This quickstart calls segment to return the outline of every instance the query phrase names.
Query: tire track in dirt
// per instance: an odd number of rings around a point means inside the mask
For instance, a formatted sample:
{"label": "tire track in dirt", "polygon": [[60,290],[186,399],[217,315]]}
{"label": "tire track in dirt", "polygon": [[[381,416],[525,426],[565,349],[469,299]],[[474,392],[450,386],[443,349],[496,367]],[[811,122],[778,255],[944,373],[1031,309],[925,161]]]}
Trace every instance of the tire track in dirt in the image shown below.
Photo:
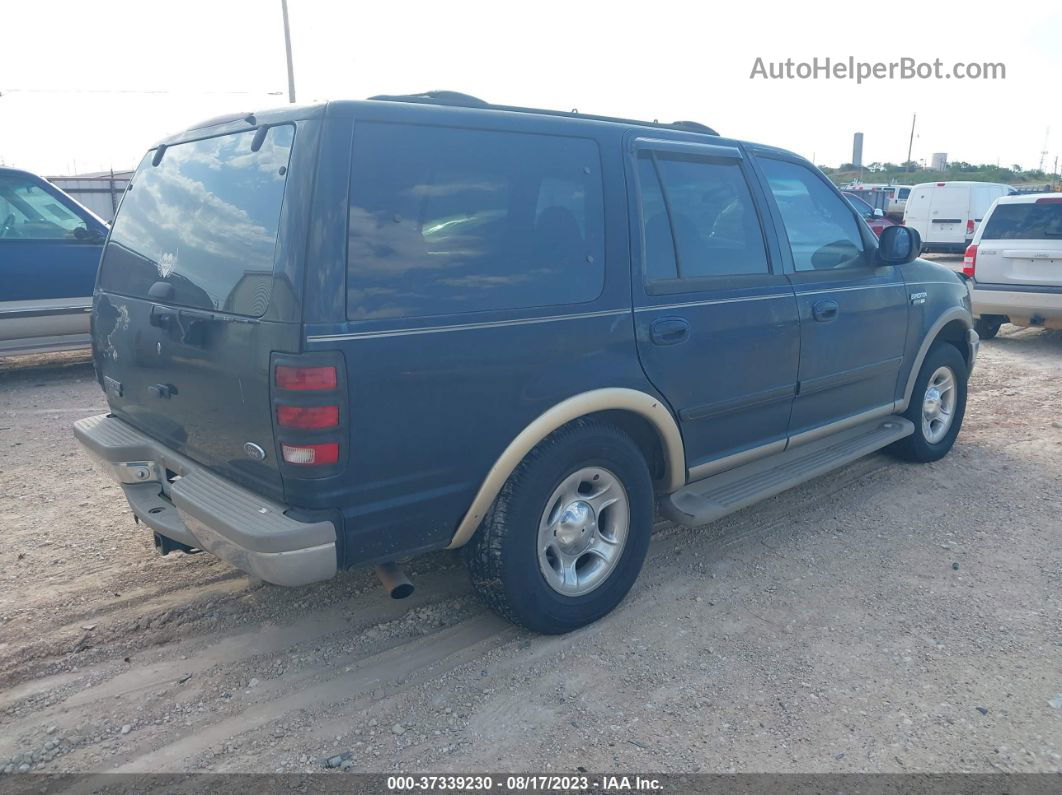
{"label": "tire track in dirt", "polygon": [[116,768],[114,772],[147,772],[174,768],[181,762],[218,744],[271,723],[286,719],[293,712],[366,697],[375,692],[375,697],[414,685],[479,657],[486,652],[509,641],[520,631],[492,614],[482,612],[457,625],[394,647],[366,658],[348,661],[346,668],[335,671],[328,680],[277,699],[272,699],[243,710],[238,715],[222,720],[153,750],[130,759]]}

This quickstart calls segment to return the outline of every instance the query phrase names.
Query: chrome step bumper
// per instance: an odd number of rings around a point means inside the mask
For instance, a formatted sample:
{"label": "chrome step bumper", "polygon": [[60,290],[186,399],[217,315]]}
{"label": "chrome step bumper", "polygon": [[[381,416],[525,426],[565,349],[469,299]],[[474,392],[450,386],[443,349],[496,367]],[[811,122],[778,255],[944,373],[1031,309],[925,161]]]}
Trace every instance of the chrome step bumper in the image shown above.
{"label": "chrome step bumper", "polygon": [[710,522],[818,476],[884,447],[913,433],[914,425],[904,417],[891,416],[875,420],[690,484],[661,500],[660,509],[671,521],[688,526],[696,526]]}
{"label": "chrome step bumper", "polygon": [[[333,577],[337,569],[335,526],[330,521],[303,522],[286,515],[287,508],[239,487],[111,415],[100,415],[79,420],[74,426],[75,438],[102,464],[113,479],[120,483],[135,515],[152,530],[171,539],[204,550],[261,579],[279,585],[300,585]],[[166,478],[167,469],[178,475],[172,481]]]}

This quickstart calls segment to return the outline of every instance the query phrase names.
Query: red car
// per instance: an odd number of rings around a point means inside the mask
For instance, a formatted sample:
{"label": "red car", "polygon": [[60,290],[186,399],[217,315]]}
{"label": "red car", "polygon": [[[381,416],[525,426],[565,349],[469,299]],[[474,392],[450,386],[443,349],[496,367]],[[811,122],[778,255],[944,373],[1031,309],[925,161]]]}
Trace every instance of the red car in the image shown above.
{"label": "red car", "polygon": [[854,193],[842,191],[842,193],[849,202],[859,214],[863,217],[874,232],[876,236],[880,236],[883,230],[889,226],[898,225],[893,221],[885,216],[882,210],[874,208],[871,205]]}

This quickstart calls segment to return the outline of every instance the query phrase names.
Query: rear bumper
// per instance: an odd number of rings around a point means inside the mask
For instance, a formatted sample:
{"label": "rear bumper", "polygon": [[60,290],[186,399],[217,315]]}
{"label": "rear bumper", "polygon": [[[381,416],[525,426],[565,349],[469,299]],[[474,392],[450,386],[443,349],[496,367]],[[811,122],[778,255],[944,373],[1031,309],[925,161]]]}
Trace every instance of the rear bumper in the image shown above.
{"label": "rear bumper", "polygon": [[963,242],[932,242],[924,240],[922,246],[923,251],[935,253],[964,253],[969,244],[969,241]]}
{"label": "rear bumper", "polygon": [[288,509],[238,486],[112,416],[100,415],[79,420],[74,427],[75,438],[102,464],[109,475],[121,485],[136,517],[160,535],[204,550],[261,579],[279,585],[301,585],[330,578],[337,572],[335,525],[327,521],[302,522],[287,515]]}
{"label": "rear bumper", "polygon": [[1062,322],[1062,292],[1038,292],[1030,290],[1009,290],[995,286],[983,287],[975,284],[972,294],[974,316],[987,315],[1005,315],[1021,325],[1044,325],[1059,327]]}

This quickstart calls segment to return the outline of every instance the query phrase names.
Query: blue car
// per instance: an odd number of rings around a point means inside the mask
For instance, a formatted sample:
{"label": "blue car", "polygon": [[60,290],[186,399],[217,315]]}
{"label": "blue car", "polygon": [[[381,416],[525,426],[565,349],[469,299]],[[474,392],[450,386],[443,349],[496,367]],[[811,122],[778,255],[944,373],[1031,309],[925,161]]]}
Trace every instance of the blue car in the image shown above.
{"label": "blue car", "polygon": [[108,228],[105,222],[62,191],[36,175],[20,170],[0,168],[0,354],[31,353],[72,348],[90,345],[89,326],[93,287]]}
{"label": "blue car", "polygon": [[978,349],[967,284],[947,267],[919,259],[919,234],[899,224],[876,235],[811,162],[777,148],[732,140],[691,122],[669,124],[491,105],[464,95],[434,93],[276,110],[217,119],[169,138],[146,153],[120,205],[102,262],[92,311],[93,359],[109,412],[77,421],[75,436],[117,482],[160,552],[204,550],[275,585],[306,585],[349,567],[374,564],[394,597],[409,593],[393,563],[430,550],[463,548],[475,590],[499,614],[538,632],[562,633],[596,620],[621,601],[642,568],[656,511],[694,528],[882,448],[910,461],[934,461],[948,453],[963,423],[967,379]]}

